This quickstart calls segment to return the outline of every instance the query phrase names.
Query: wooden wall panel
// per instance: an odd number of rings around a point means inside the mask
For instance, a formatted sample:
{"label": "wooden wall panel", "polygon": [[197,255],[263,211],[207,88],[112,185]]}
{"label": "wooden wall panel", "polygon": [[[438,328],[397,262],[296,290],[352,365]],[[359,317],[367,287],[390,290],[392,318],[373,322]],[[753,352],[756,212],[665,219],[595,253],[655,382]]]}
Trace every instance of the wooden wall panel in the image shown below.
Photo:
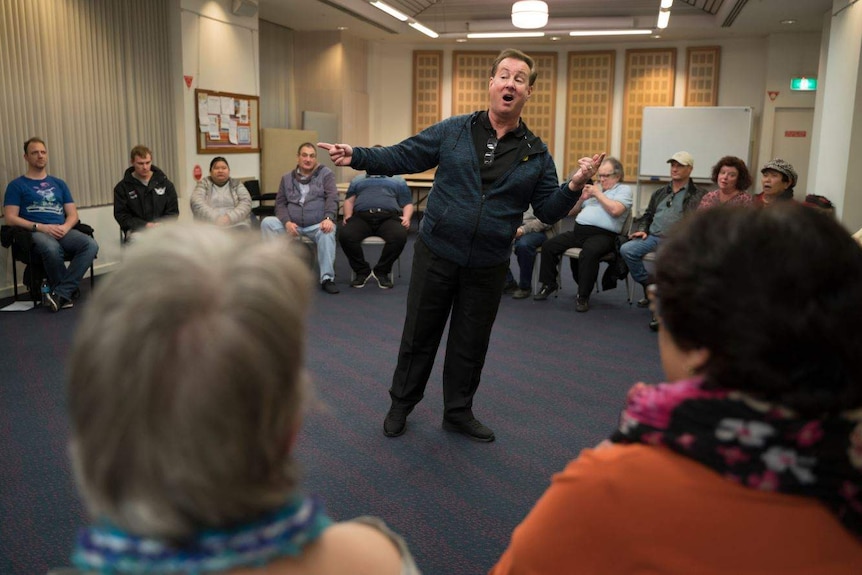
{"label": "wooden wall panel", "polygon": [[721,49],[718,45],[708,47],[691,47],[687,49],[687,58],[685,101],[685,106],[718,106],[718,98],[719,74]]}
{"label": "wooden wall panel", "polygon": [[673,49],[632,49],[625,52],[626,61],[621,154],[620,160],[624,165],[627,175],[626,181],[634,180],[638,171],[639,149],[643,107],[648,106],[672,106],[674,101],[675,57],[677,52]]}
{"label": "wooden wall panel", "polygon": [[414,50],[413,55],[413,134],[417,133],[427,127],[439,122],[442,117],[443,51],[426,51]]}
{"label": "wooden wall panel", "polygon": [[614,51],[599,51],[597,52],[569,52],[568,57],[567,75],[566,128],[566,150],[564,160],[565,164],[559,167],[564,175],[573,172],[579,158],[602,152],[610,153],[615,61],[616,55]]}

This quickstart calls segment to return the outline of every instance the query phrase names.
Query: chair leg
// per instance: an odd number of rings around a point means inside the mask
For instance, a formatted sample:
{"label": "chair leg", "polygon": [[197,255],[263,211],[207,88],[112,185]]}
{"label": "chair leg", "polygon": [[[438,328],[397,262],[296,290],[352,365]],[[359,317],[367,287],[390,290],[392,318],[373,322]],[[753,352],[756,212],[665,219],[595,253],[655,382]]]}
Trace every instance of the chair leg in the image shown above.
{"label": "chair leg", "polygon": [[13,254],[12,261],[13,283],[13,297],[14,301],[18,301],[18,291],[19,293],[18,287],[17,270],[16,261]]}

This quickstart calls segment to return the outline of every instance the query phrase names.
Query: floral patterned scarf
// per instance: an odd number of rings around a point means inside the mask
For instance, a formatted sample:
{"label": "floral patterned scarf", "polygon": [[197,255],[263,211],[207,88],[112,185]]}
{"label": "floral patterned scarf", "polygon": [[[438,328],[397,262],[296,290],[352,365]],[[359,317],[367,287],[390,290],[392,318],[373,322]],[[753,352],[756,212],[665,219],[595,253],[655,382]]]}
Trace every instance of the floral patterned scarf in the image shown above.
{"label": "floral patterned scarf", "polygon": [[702,389],[703,378],[696,378],[653,386],[639,383],[630,390],[618,429],[610,439],[617,443],[637,443],[662,446],[709,467],[727,479],[749,488],[816,498],[828,508],[847,529],[862,540],[862,408],[836,416],[804,420],[787,408],[757,400],[741,392],[725,389]]}

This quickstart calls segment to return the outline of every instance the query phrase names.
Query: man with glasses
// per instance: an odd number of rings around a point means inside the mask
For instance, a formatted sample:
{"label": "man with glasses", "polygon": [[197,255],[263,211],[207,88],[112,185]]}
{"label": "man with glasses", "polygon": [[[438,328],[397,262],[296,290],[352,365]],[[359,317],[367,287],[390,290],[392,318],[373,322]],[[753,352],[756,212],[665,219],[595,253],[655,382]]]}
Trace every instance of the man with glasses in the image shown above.
{"label": "man with glasses", "polygon": [[619,183],[624,176],[623,165],[615,158],[607,157],[601,165],[597,173],[598,185],[590,184],[586,185],[579,200],[568,214],[577,216],[573,230],[562,233],[545,241],[542,245],[539,280],[543,285],[533,299],[539,301],[545,300],[558,289],[557,280],[557,267],[564,252],[570,248],[582,248],[578,259],[572,259],[573,270],[578,286],[576,312],[586,312],[589,308],[589,298],[597,279],[601,258],[615,249],[616,237],[621,231],[633,202],[631,187]]}
{"label": "man with glasses", "polygon": [[390,389],[391,406],[384,421],[384,435],[394,437],[404,434],[407,416],[422,398],[446,324],[449,319],[449,332],[443,372],[444,409],[443,428],[482,442],[494,441],[494,432],[476,419],[472,409],[508,269],[512,242],[528,206],[541,221],[555,223],[570,210],[604,158],[602,153],[579,161],[579,167],[570,180],[560,186],[554,162],[546,146],[521,120],[521,111],[531,95],[537,74],[533,59],[516,49],[501,51],[490,69],[488,109],[443,120],[394,146],[379,148],[354,148],[345,144],[319,144],[338,165],[384,174],[419,173],[438,166],[415,245],[405,322],[395,371]]}
{"label": "man with glasses", "polygon": [[[655,251],[663,238],[677,221],[686,213],[694,211],[707,191],[695,185],[691,177],[694,160],[689,152],[679,151],[667,161],[670,165],[671,181],[653,193],[646,211],[636,222],[637,229],[629,235],[630,240],[621,246],[620,252],[625,261],[634,280],[646,288],[651,281],[642,260],[647,254]],[[638,307],[646,307],[650,304],[646,297],[638,302]],[[656,330],[658,325],[654,318],[650,323],[650,328]]]}

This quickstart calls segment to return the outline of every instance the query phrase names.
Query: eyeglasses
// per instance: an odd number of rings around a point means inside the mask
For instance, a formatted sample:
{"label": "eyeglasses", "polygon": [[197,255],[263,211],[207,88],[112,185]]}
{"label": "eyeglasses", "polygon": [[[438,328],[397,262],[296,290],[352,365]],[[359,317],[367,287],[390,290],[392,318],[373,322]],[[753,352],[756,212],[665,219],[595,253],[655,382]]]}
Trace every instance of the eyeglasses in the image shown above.
{"label": "eyeglasses", "polygon": [[615,172],[611,172],[613,173],[605,174],[597,173],[596,176],[598,179],[602,179],[611,178],[615,176]]}
{"label": "eyeglasses", "polygon": [[483,159],[483,166],[489,166],[493,164],[495,157],[495,151],[498,144],[498,140],[496,136],[492,136],[487,140],[486,145],[487,150],[485,153]]}

